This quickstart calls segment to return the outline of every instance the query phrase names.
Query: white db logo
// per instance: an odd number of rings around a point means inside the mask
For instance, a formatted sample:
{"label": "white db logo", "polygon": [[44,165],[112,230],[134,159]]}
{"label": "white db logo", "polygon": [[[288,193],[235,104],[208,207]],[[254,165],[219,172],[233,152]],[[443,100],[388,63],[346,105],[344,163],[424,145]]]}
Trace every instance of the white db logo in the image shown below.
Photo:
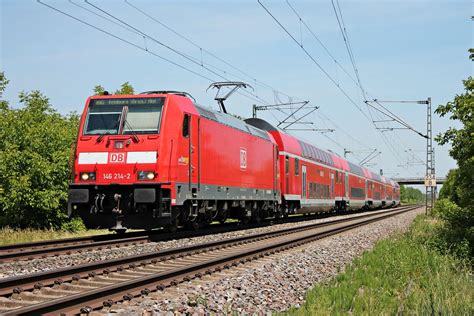
{"label": "white db logo", "polygon": [[109,153],[109,163],[124,163],[125,161],[125,153]]}
{"label": "white db logo", "polygon": [[241,148],[240,151],[240,168],[242,169],[246,169],[247,167],[247,152],[245,148]]}

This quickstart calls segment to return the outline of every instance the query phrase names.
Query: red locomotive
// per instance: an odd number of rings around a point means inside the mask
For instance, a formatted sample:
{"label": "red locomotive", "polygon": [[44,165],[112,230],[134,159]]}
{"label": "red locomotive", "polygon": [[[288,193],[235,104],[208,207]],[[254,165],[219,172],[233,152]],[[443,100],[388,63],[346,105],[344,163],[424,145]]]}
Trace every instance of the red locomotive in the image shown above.
{"label": "red locomotive", "polygon": [[74,156],[73,177],[70,185],[68,206],[69,214],[78,214],[88,227],[100,227],[120,231],[130,228],[150,229],[158,227],[169,227],[172,231],[179,225],[187,225],[196,228],[216,220],[223,222],[228,218],[236,218],[244,222],[270,217],[280,217],[295,213],[313,213],[326,211],[395,206],[399,204],[399,188],[398,184],[287,134],[260,119],[250,119],[243,121],[225,113],[218,112],[196,105],[187,93],[168,91],[154,91],[135,95],[108,95],[88,97],[82,117]]}

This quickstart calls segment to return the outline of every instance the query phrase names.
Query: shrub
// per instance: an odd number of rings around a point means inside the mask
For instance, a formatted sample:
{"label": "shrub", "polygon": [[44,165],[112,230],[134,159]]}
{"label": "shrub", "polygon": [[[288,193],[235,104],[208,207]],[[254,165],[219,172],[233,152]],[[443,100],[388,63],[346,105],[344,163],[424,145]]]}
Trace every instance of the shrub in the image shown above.
{"label": "shrub", "polygon": [[440,225],[438,231],[439,235],[438,246],[442,251],[452,253],[459,257],[471,262],[474,254],[474,230],[473,226],[474,222],[473,211],[473,207],[461,207],[447,199],[441,199],[436,202],[433,211],[433,215],[442,221],[442,225]]}
{"label": "shrub", "polygon": [[[60,228],[62,223],[67,219],[66,210],[67,189],[70,176],[69,167],[69,162],[71,155],[71,147],[76,138],[78,125],[78,115],[63,116],[53,109],[48,98],[37,91],[19,93],[20,102],[23,106],[19,108],[9,107],[7,103],[3,100],[0,110],[0,225],[13,227],[52,228]],[[0,85],[0,98],[5,86]]]}
{"label": "shrub", "polygon": [[87,230],[82,220],[83,219],[77,218],[79,217],[75,217],[70,219],[66,222],[61,225],[61,230],[71,232],[80,232],[85,231]]}

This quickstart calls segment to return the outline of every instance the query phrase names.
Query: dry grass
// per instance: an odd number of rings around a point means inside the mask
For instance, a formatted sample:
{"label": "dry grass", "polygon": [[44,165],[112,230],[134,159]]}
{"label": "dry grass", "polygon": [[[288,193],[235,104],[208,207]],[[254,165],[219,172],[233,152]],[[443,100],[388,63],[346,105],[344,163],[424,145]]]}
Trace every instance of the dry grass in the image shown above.
{"label": "dry grass", "polygon": [[96,235],[109,233],[109,230],[89,230],[78,232],[72,232],[57,230],[47,230],[25,229],[0,228],[0,245],[29,242],[47,240],[68,238],[72,238],[76,237]]}

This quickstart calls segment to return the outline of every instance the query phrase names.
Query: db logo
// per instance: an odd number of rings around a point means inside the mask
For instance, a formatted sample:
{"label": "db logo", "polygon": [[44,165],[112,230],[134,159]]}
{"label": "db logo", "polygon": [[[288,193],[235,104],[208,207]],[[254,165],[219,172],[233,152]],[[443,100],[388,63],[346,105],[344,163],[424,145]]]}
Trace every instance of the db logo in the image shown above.
{"label": "db logo", "polygon": [[125,163],[125,153],[109,153],[109,163]]}
{"label": "db logo", "polygon": [[240,168],[242,169],[246,169],[247,167],[247,152],[245,148],[240,148]]}

